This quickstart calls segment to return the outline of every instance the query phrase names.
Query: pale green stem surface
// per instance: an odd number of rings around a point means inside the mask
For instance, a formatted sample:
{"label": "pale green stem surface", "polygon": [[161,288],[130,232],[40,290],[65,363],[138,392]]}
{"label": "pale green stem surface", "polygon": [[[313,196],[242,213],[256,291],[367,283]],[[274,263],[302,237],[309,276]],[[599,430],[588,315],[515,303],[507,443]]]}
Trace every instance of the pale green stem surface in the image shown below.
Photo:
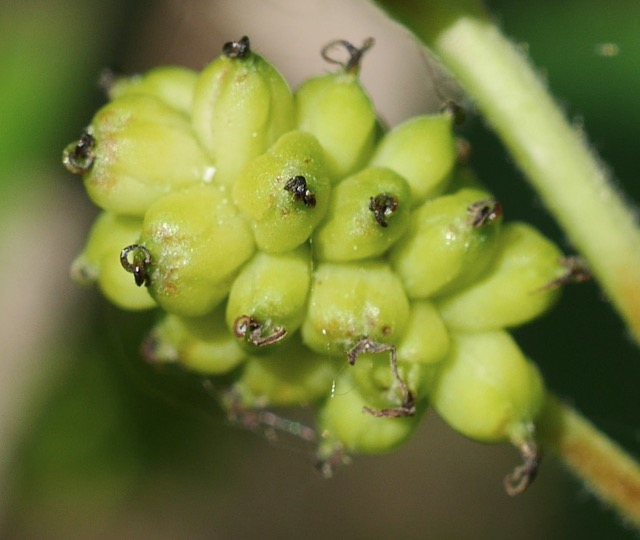
{"label": "pale green stem surface", "polygon": [[636,338],[640,342],[640,232],[633,213],[608,179],[604,168],[578,131],[569,124],[520,50],[502,34],[477,0],[377,0],[378,4],[403,23],[428,45],[457,78],[502,140],[573,244],[588,262],[592,271]]}
{"label": "pale green stem surface", "polygon": [[[496,132],[575,246],[588,262],[592,271],[635,336],[640,342],[640,232],[633,213],[609,181],[605,170],[580,133],[568,123],[525,57],[496,27],[478,0],[374,0],[424,41],[456,77]],[[539,424],[541,444],[557,454],[566,464],[598,497],[610,504],[640,529],[640,467],[630,456],[571,408],[550,396]]]}

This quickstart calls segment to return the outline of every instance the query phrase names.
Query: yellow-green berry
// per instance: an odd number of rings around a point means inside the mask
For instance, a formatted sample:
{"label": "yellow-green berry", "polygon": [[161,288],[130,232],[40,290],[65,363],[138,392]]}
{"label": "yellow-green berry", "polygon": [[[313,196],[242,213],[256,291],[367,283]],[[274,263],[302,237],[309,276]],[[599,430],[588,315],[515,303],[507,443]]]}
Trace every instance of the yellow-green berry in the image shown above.
{"label": "yellow-green berry", "polygon": [[[245,344],[252,350],[263,345],[277,343],[298,329],[304,318],[311,281],[311,261],[308,246],[301,246],[295,250],[281,254],[267,254],[259,251],[250,262],[245,265],[234,281],[226,307],[226,319],[229,329]],[[275,334],[281,337],[276,341],[269,340]],[[247,318],[253,320],[254,327],[250,328],[250,322]],[[241,331],[242,323],[248,326]]]}
{"label": "yellow-green berry", "polygon": [[327,399],[318,414],[318,429],[321,437],[319,455],[321,460],[330,460],[336,452],[354,452],[372,454],[386,453],[395,449],[405,442],[414,432],[426,407],[426,402],[422,401],[418,404],[417,414],[413,416],[395,417],[378,417],[367,413],[363,408],[371,406],[370,397],[363,396],[351,377],[351,372],[347,370],[341,373],[336,381],[334,391]]}
{"label": "yellow-green berry", "polygon": [[266,151],[280,136],[294,127],[293,97],[287,83],[279,72],[261,56],[251,51],[247,37],[226,44],[221,55],[201,72],[195,87],[192,111],[193,126],[200,141],[215,164],[215,181],[222,185],[232,185],[240,172],[249,161]]}
{"label": "yellow-green berry", "polygon": [[331,391],[332,384],[342,363],[339,359],[319,354],[310,350],[302,344],[298,335],[268,354],[250,358],[233,387],[245,407],[286,406],[299,406],[313,403],[327,396]]}
{"label": "yellow-green berry", "polygon": [[363,262],[349,264],[325,263],[319,264],[314,273],[307,314],[302,327],[303,340],[307,346],[321,353],[343,355],[365,337],[379,343],[396,343],[401,337],[409,316],[409,304],[400,281],[387,265],[379,262]]}
{"label": "yellow-green berry", "polygon": [[71,268],[71,275],[79,283],[88,284],[96,282],[104,295],[112,302],[123,309],[134,310],[141,310],[155,307],[156,303],[145,287],[137,287],[129,275],[123,272],[119,257],[122,247],[134,243],[139,237],[142,226],[142,219],[134,217],[121,216],[108,212],[102,212],[93,224],[83,251],[74,261]]}
{"label": "yellow-green berry", "polygon": [[392,248],[389,255],[392,266],[400,277],[410,298],[427,298],[460,288],[477,278],[490,265],[496,249],[501,220],[501,205],[487,193],[476,189],[464,188],[455,193],[427,201],[413,212],[408,234]]}
{"label": "yellow-green berry", "polygon": [[403,235],[409,224],[411,202],[408,184],[405,179],[389,169],[378,167],[369,167],[347,178],[333,188],[328,216],[314,234],[312,241],[314,255],[320,260],[341,262],[350,261],[382,255],[389,247]]}
{"label": "yellow-green berry", "polygon": [[201,316],[213,310],[228,294],[239,267],[250,258],[255,249],[252,235],[249,225],[235,207],[223,187],[209,186],[186,191],[174,193],[158,200],[148,211],[145,217],[139,243],[150,253],[151,263],[147,269],[150,292],[164,310],[184,316]]}
{"label": "yellow-green berry", "polygon": [[378,144],[369,165],[391,168],[409,182],[413,204],[416,206],[435,195],[439,195],[447,184],[456,159],[456,147],[452,129],[452,116],[444,115],[419,116],[406,121],[387,133]]}
{"label": "yellow-green berry", "polygon": [[464,331],[476,331],[493,330],[520,325],[541,315],[553,306],[559,297],[560,290],[546,286],[568,272],[563,264],[562,254],[553,242],[547,239],[532,227],[523,223],[509,223],[503,228],[491,266],[485,274],[475,283],[438,301],[438,307],[447,325],[452,329]]}
{"label": "yellow-green berry", "polygon": [[542,379],[535,365],[527,360],[511,336],[503,330],[470,334],[456,334],[452,337],[451,352],[441,367],[432,394],[432,401],[441,416],[456,430],[471,438],[486,442],[498,442],[520,437],[524,426],[534,422],[543,405],[545,393]]}
{"label": "yellow-green berry", "polygon": [[295,248],[307,240],[326,213],[329,203],[331,184],[322,149],[313,135],[297,131],[291,131],[280,138],[267,152],[253,160],[239,175],[233,188],[233,200],[251,222],[258,248],[269,253],[285,252]]}
{"label": "yellow-green berry", "polygon": [[182,317],[172,314],[166,314],[162,320],[156,324],[143,343],[143,353],[147,360],[154,362],[177,362],[189,370],[208,375],[219,375],[229,372],[246,360],[246,354],[239,345],[233,335],[229,333],[224,320],[224,306],[220,306],[211,313],[200,317]]}
{"label": "yellow-green berry", "polygon": [[110,99],[117,99],[125,95],[138,94],[149,95],[159,99],[167,105],[186,115],[191,115],[194,88],[199,75],[196,71],[180,66],[162,66],[150,70],[144,74],[127,77],[117,77],[107,90]]}
{"label": "yellow-green berry", "polygon": [[339,72],[311,78],[301,85],[295,93],[296,124],[299,129],[315,135],[326,152],[328,164],[333,180],[337,182],[342,178],[355,172],[367,163],[373,152],[377,130],[377,120],[375,110],[370,98],[363,88],[357,74],[361,55],[368,46],[361,49],[356,49],[345,41],[333,42],[326,47],[323,56],[327,59],[328,48],[334,45],[339,45],[346,48],[350,58]]}
{"label": "yellow-green berry", "polygon": [[134,215],[142,217],[151,204],[160,197],[171,192],[209,183],[212,179],[214,170],[210,161],[195,138],[189,120],[186,116],[152,96],[144,94],[131,94],[120,97],[100,109],[81,138],[67,147],[63,155],[63,161],[69,170],[78,174],[82,174],[87,192],[96,205],[115,213]]}

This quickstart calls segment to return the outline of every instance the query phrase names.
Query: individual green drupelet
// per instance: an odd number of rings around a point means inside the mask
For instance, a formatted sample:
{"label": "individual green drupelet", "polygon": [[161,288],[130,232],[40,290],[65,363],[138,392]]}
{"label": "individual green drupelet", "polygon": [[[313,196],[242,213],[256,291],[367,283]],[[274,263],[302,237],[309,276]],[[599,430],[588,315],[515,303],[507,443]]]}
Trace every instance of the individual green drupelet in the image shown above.
{"label": "individual green drupelet", "polygon": [[221,55],[202,71],[195,84],[191,114],[192,123],[198,139],[215,164],[215,174],[217,182],[226,186],[233,185],[238,174],[249,161],[266,151],[279,137],[294,128],[294,112],[293,97],[287,83],[279,72],[266,60],[251,50],[248,38],[244,37],[239,41],[226,44]]}
{"label": "individual green drupelet", "polygon": [[[333,41],[323,48],[322,53],[324,59],[342,67],[338,71],[311,78],[302,84],[295,93],[295,104],[296,124],[298,129],[313,134],[321,143],[325,151],[329,169],[335,183],[344,177],[357,171],[367,163],[373,152],[377,130],[377,119],[372,101],[362,86],[358,77],[362,56],[373,44],[373,40],[368,39],[360,50],[341,40]],[[347,48],[347,60],[335,59],[333,55],[336,48]]]}
{"label": "individual green drupelet", "polygon": [[95,204],[111,212],[142,217],[154,201],[170,193],[210,183],[215,171],[213,164],[196,139],[188,116],[150,93],[124,92],[122,96],[116,98],[99,110],[79,140],[71,144],[65,149],[63,160],[66,166],[71,172],[82,175],[87,192]]}
{"label": "individual green drupelet", "polygon": [[307,348],[301,341],[298,333],[280,347],[264,354],[250,356],[242,372],[231,388],[238,396],[245,407],[288,406],[311,405],[325,398],[330,390],[342,364],[338,358],[320,354]]}
{"label": "individual green drupelet", "polygon": [[142,219],[135,217],[115,214],[104,211],[97,217],[92,227],[86,244],[81,254],[76,257],[71,266],[71,275],[78,283],[87,284],[97,283],[103,294],[113,303],[122,309],[133,310],[141,310],[153,308],[157,305],[147,288],[138,288],[132,278],[124,273],[120,261],[113,255],[124,246],[131,244],[138,240],[142,227]]}
{"label": "individual green drupelet", "polygon": [[483,331],[518,326],[546,312],[558,299],[560,290],[547,286],[567,273],[560,250],[540,233],[532,227],[523,223],[509,223],[505,227],[498,242],[497,250],[491,262],[491,268],[486,275],[464,289],[450,295],[438,303],[442,316],[450,328],[463,331]]}
{"label": "individual green drupelet", "polygon": [[254,253],[255,247],[250,227],[222,187],[216,185],[170,194],[156,201],[145,215],[138,244],[148,251],[152,260],[146,270],[149,280],[149,290],[160,306],[168,312],[186,316],[201,316],[208,313],[227,297],[239,269]]}
{"label": "individual green drupelet", "polygon": [[342,451],[372,454],[387,453],[397,448],[409,439],[417,427],[427,404],[425,400],[421,402],[417,414],[401,417],[378,417],[363,412],[363,407],[371,406],[371,398],[362,392],[354,383],[348,371],[340,375],[336,382],[336,392],[329,397],[319,413],[319,429],[322,436],[319,451],[319,458],[326,461],[331,459],[333,455]]}
{"label": "individual green drupelet", "polygon": [[196,71],[179,66],[162,66],[150,70],[146,73],[129,77],[112,76],[113,80],[108,83],[106,88],[109,98],[113,100],[128,95],[134,95],[138,94],[152,96],[159,99],[167,105],[190,117],[193,100],[194,90],[199,75]]}
{"label": "individual green drupelet", "polygon": [[357,344],[360,339],[367,337],[381,343],[393,344],[398,343],[403,333],[409,317],[409,303],[402,286],[401,282],[388,265],[381,262],[369,261],[349,264],[327,263],[319,264],[315,271],[305,319],[302,326],[302,338],[306,345],[320,353],[343,355]]}
{"label": "individual green drupelet", "polygon": [[[520,449],[525,464],[508,477],[507,491],[517,494],[534,479],[539,459],[534,426],[546,394],[538,368],[526,358],[506,329],[540,316],[557,302],[561,284],[586,278],[585,269],[529,225],[503,222],[502,204],[457,161],[454,122],[449,114],[420,115],[385,133],[358,75],[363,55],[374,43],[369,38],[360,49],[344,40],[333,41],[322,50],[323,59],[338,66],[337,71],[307,80],[293,94],[281,74],[253,50],[247,37],[224,44],[222,55],[199,73],[180,67],[162,67],[134,77],[116,77],[108,87],[109,103],[99,110],[78,141],[66,147],[62,158],[67,168],[83,177],[88,194],[103,210],[92,228],[86,245],[71,267],[75,280],[97,284],[108,299],[124,310],[157,309],[159,320],[143,341],[142,354],[150,363],[173,363],[208,379],[230,417],[247,427],[270,434],[280,431],[317,443],[320,470],[328,477],[349,453],[388,453],[410,438],[429,404],[455,429],[474,439],[487,442],[509,441]],[[311,406],[317,417],[316,431],[264,409]]]}
{"label": "individual green drupelet", "polygon": [[316,138],[308,133],[295,130],[284,134],[265,152],[249,163],[236,178],[232,192],[234,202],[251,223],[258,248],[266,252],[277,253],[288,251],[307,241],[328,210],[331,184],[323,150]]}
{"label": "individual green drupelet", "polygon": [[409,224],[411,199],[409,185],[405,179],[390,169],[379,167],[368,167],[343,180],[333,188],[328,215],[323,223],[315,232],[312,238],[313,253],[317,259],[323,261],[345,262],[380,256],[405,233]]}
{"label": "individual green drupelet", "polygon": [[177,363],[189,370],[206,375],[222,375],[230,372],[247,359],[247,354],[236,340],[234,335],[229,332],[225,323],[225,307],[221,305],[210,313],[199,317],[184,317],[170,313],[165,314],[161,320],[156,324],[143,341],[142,352],[146,360],[155,363]]}
{"label": "individual green drupelet", "polygon": [[490,264],[497,248],[502,212],[498,202],[487,192],[473,188],[463,188],[455,192],[429,200],[414,210],[408,234],[392,249],[389,256],[392,266],[401,278],[408,295],[412,298],[429,298],[459,289],[475,280]]}
{"label": "individual green drupelet", "polygon": [[[308,246],[304,245],[284,254],[269,254],[259,251],[252,260],[246,264],[234,281],[226,306],[226,323],[231,332],[240,337],[252,353],[257,348],[277,343],[290,336],[300,327],[304,319],[307,300],[311,284],[312,270]],[[253,332],[248,328],[252,322],[255,328]],[[248,327],[242,331],[243,325]]]}
{"label": "individual green drupelet", "polygon": [[453,118],[445,114],[420,116],[407,120],[386,134],[377,146],[369,165],[387,167],[406,178],[410,187],[413,204],[417,205],[434,196],[442,193],[449,181],[456,161],[455,141],[452,136]]}

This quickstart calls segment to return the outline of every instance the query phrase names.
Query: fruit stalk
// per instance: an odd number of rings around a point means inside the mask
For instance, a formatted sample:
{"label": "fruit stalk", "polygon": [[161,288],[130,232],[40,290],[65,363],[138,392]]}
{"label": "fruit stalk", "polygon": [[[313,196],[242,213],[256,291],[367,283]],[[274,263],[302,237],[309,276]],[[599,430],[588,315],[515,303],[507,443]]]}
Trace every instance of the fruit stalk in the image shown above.
{"label": "fruit stalk", "polygon": [[549,394],[538,422],[538,436],[543,447],[558,455],[569,469],[585,482],[587,488],[605,502],[615,509],[637,528],[640,528],[640,465],[576,411],[553,396]]}
{"label": "fruit stalk", "polygon": [[632,211],[611,183],[603,166],[580,134],[567,121],[520,50],[506,38],[492,21],[479,0],[376,0],[389,14],[403,23],[432,49],[457,78],[500,137],[574,245],[587,260],[592,271],[638,341],[640,343],[640,229]]}

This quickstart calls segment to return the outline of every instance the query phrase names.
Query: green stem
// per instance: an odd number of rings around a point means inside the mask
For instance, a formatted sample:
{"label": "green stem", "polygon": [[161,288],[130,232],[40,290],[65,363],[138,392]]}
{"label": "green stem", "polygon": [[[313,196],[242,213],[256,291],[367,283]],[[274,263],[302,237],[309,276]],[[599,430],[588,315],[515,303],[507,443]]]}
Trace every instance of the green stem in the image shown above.
{"label": "green stem", "polygon": [[640,232],[631,210],[609,181],[602,165],[581,136],[566,120],[521,52],[505,37],[491,20],[478,0],[375,0],[390,14],[402,22],[429,46],[458,79],[502,140],[575,246],[588,262],[592,271],[640,343]]}
{"label": "green stem", "polygon": [[640,466],[618,446],[601,433],[590,423],[574,410],[554,397],[549,395],[544,411],[538,423],[538,437],[543,448],[550,450],[559,456],[573,473],[584,481],[589,489],[606,503],[615,509],[638,528],[640,528]]}

